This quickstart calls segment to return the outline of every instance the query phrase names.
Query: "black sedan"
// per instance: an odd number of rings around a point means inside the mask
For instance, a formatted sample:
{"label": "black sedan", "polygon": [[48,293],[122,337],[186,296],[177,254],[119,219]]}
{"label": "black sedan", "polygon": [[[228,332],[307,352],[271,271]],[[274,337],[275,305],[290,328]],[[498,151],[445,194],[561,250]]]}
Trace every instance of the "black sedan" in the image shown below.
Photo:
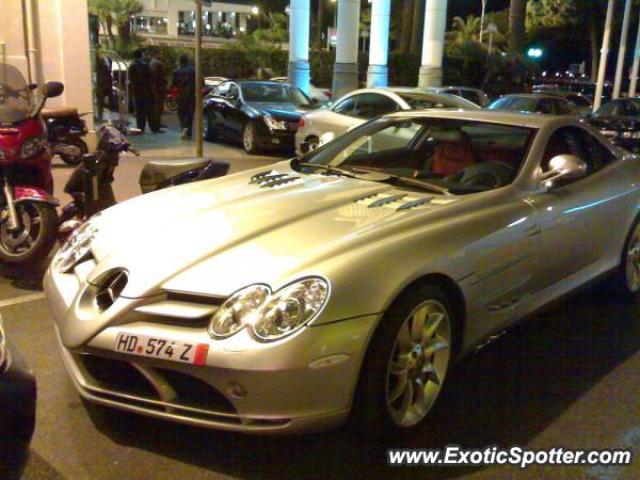
{"label": "black sedan", "polygon": [[592,115],[588,117],[589,122],[595,127],[599,129],[602,134],[610,139],[616,144],[628,150],[635,152],[640,152],[640,99],[634,98],[612,100],[601,107]]}
{"label": "black sedan", "polygon": [[8,342],[4,334],[1,317],[0,320],[0,479],[19,478],[22,469],[27,459],[30,441],[34,430],[35,420],[36,394],[36,385],[35,378],[23,359],[18,353]]}
{"label": "black sedan", "polygon": [[294,139],[301,116],[306,112],[319,106],[298,88],[280,82],[244,80],[223,82],[210,93],[205,100],[204,108],[205,122],[205,139],[212,141],[217,138],[241,142],[247,153],[255,153],[262,149],[270,149],[274,148],[292,150],[294,146]]}

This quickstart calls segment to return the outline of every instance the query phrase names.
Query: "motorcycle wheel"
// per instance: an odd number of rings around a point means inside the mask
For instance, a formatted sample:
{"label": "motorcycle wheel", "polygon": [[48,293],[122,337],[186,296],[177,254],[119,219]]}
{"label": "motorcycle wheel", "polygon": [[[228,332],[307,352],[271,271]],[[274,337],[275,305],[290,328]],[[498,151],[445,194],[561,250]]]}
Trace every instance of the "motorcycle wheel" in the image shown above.
{"label": "motorcycle wheel", "polygon": [[12,264],[34,262],[46,258],[56,241],[59,220],[56,208],[52,205],[40,202],[20,202],[15,205],[16,211],[20,225],[16,230],[9,229],[8,211],[5,207],[2,213],[4,218],[0,226],[0,261]]}
{"label": "motorcycle wheel", "polygon": [[79,153],[73,155],[60,153],[61,159],[66,163],[70,165],[75,166],[79,165],[82,161],[83,156],[88,153],[88,147],[86,143],[80,139],[71,141],[68,145],[73,146],[78,148]]}
{"label": "motorcycle wheel", "polygon": [[167,98],[165,101],[165,108],[169,111],[173,112],[177,111],[177,101],[173,98]]}

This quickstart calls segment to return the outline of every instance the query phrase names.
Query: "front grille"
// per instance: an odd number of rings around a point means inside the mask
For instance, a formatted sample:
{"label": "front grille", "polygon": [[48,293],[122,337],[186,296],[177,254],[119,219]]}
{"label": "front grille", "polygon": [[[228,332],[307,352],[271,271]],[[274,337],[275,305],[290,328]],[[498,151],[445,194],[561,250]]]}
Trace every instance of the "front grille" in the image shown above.
{"label": "front grille", "polygon": [[98,382],[98,386],[123,393],[155,399],[159,399],[158,393],[148,381],[137,369],[127,362],[88,354],[84,355],[79,355],[78,358],[85,369],[94,380]]}
{"label": "front grille", "polygon": [[[218,414],[229,417],[229,421],[237,422],[230,417],[236,416],[236,411],[231,402],[217,389],[203,381],[188,374],[172,370],[147,366],[140,367],[150,372],[174,391],[176,395],[170,399],[162,399],[157,386],[129,362],[91,354],[78,354],[73,357],[84,369],[91,378],[87,378],[89,391],[94,387],[103,390],[97,394],[112,398],[118,396],[118,401],[137,406],[145,405],[156,410],[173,410],[183,406],[190,416],[195,416],[199,417]],[[125,396],[110,395],[111,392]]]}

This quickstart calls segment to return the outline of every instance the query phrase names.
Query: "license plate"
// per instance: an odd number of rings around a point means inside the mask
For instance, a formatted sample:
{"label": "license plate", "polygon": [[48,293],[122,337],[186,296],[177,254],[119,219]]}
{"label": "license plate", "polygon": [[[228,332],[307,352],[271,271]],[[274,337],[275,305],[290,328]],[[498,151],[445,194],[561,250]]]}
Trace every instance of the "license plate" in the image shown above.
{"label": "license plate", "polygon": [[120,332],[117,336],[114,348],[116,352],[160,359],[196,365],[205,365],[207,357],[209,344],[197,344],[189,342],[179,341],[150,336]]}

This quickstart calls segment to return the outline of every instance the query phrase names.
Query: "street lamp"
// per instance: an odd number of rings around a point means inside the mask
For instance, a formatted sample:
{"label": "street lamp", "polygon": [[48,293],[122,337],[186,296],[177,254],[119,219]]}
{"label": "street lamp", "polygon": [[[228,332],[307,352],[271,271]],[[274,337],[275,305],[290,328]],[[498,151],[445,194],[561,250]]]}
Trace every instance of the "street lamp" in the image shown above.
{"label": "street lamp", "polygon": [[485,12],[487,0],[481,0],[482,6],[480,23],[479,42],[480,43],[484,42],[483,41],[483,32],[484,24]]}
{"label": "street lamp", "polygon": [[254,15],[258,15],[259,11],[259,7],[254,5],[254,6],[251,7],[251,14]]}
{"label": "street lamp", "polygon": [[496,24],[494,23],[490,23],[487,28],[487,30],[489,34],[489,38],[488,55],[490,57],[492,53],[493,43],[493,35],[498,32],[498,28]]}
{"label": "street lamp", "polygon": [[537,59],[541,58],[543,54],[543,50],[541,48],[533,47],[529,48],[527,53],[528,57],[533,59]]}

